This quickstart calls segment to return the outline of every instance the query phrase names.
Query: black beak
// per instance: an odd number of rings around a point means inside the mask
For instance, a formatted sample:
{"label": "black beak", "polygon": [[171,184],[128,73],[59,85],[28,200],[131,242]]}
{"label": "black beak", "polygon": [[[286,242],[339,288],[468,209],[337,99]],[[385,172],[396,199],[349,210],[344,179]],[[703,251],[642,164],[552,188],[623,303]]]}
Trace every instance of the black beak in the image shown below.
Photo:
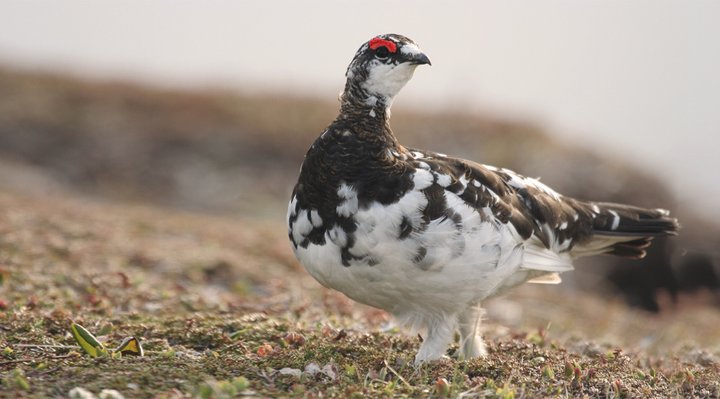
{"label": "black beak", "polygon": [[409,60],[412,63],[418,65],[423,65],[427,64],[428,65],[432,65],[430,60],[427,55],[423,53],[418,53],[420,54],[415,54],[410,57]]}

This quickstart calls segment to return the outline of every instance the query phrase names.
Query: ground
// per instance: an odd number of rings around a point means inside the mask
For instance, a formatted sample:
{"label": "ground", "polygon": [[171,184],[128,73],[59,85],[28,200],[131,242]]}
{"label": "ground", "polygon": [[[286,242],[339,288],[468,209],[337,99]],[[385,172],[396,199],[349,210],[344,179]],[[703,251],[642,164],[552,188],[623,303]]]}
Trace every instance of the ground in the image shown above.
{"label": "ground", "polygon": [[[108,398],[112,389],[127,398],[231,397],[238,396],[275,397],[720,397],[720,314],[711,278],[689,272],[693,294],[672,295],[686,254],[700,254],[718,264],[717,245],[720,229],[699,211],[676,204],[662,184],[663,174],[633,170],[614,159],[554,141],[536,124],[478,114],[442,113],[394,108],[392,125],[401,142],[506,167],[536,177],[569,196],[669,208],[684,224],[680,236],[666,242],[657,239],[648,258],[637,263],[604,256],[577,263],[577,271],[564,276],[560,286],[528,285],[488,302],[483,331],[489,346],[489,358],[459,361],[452,346],[446,360],[418,367],[411,365],[421,337],[394,327],[387,314],[355,303],[315,282],[294,259],[286,236],[285,207],[304,152],[337,112],[337,103],[294,97],[281,93],[256,96],[214,90],[195,92],[150,88],[124,83],[92,82],[56,75],[14,71],[0,67],[0,243],[0,397],[65,397],[82,392]],[[82,325],[112,349],[130,335],[142,340],[145,357],[89,357],[76,344],[69,329],[73,322]],[[627,307],[628,298],[642,298],[663,310],[657,314]],[[633,278],[620,278],[625,290],[607,289],[613,271],[631,271]]]}
{"label": "ground", "polygon": [[[334,397],[717,397],[720,393],[720,374],[714,330],[720,319],[715,308],[681,306],[669,316],[655,316],[629,309],[619,302],[548,286],[531,286],[491,304],[485,332],[489,342],[489,358],[458,361],[451,347],[448,359],[419,367],[411,364],[421,339],[393,327],[385,313],[356,304],[312,281],[291,256],[281,219],[256,220],[198,215],[143,206],[122,205],[72,197],[46,199],[2,193],[0,199],[0,397],[66,396],[77,386],[96,394],[112,388],[126,397],[231,397],[235,396]],[[70,332],[71,322],[80,323],[112,348],[128,335],[142,339],[145,357],[91,358],[76,347]]]}

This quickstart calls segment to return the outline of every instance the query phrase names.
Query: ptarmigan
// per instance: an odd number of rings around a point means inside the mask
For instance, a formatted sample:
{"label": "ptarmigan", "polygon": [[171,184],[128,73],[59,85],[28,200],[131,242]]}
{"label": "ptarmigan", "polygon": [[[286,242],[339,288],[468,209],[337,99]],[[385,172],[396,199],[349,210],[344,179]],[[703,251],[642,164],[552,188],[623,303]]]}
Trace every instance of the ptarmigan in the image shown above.
{"label": "ptarmigan", "polygon": [[581,201],[563,196],[535,179],[526,178],[510,170],[485,165],[428,151],[406,148],[399,143],[389,127],[390,105],[419,65],[430,64],[430,60],[411,39],[396,33],[377,36],[359,48],[348,68],[339,115],[315,141],[307,153],[287,211],[288,233],[296,256],[312,276],[325,286],[340,291],[354,300],[390,312],[404,324],[427,331],[415,360],[416,364],[443,357],[456,329],[461,333],[460,354],[464,359],[485,355],[486,349],[478,333],[483,300],[525,282],[559,282],[558,273],[572,270],[573,258],[604,253],[633,258],[642,258],[653,237],[676,234],[678,223],[665,209],[647,209],[619,204]]}

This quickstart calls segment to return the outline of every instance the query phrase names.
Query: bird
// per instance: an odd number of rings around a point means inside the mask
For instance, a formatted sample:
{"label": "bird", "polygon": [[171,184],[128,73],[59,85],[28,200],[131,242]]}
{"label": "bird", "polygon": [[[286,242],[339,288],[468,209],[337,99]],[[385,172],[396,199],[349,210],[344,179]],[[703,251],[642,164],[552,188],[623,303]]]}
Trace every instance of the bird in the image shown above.
{"label": "bird", "polygon": [[425,333],[413,363],[417,365],[444,358],[458,331],[460,336],[458,356],[461,360],[488,356],[479,330],[485,301],[523,283],[560,283],[559,274],[573,270],[572,260],[584,256],[606,254],[638,259],[644,257],[653,237],[676,235],[680,224],[668,211],[607,202],[585,201],[562,195],[540,181],[509,170],[426,150],[408,148],[399,143],[389,124],[392,102],[420,65],[431,65],[430,59],[411,38],[398,34],[381,34],[360,46],[345,72],[346,82],[341,96],[339,114],[311,145],[305,156],[287,210],[288,235],[295,255],[310,275],[324,286],[338,291],[357,302],[387,311],[406,327]]}

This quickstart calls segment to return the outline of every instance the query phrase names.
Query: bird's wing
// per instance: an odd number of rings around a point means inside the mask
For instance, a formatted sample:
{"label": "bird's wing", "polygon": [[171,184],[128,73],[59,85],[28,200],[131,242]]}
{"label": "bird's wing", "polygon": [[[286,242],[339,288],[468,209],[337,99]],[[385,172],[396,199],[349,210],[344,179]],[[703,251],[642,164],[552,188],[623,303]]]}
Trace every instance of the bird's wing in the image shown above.
{"label": "bird's wing", "polygon": [[[463,243],[467,246],[483,246],[481,253],[491,258],[499,264],[506,263],[534,271],[526,276],[533,279],[544,274],[571,270],[570,255],[562,253],[571,246],[574,233],[572,227],[579,221],[574,219],[576,212],[571,203],[564,201],[560,195],[535,179],[526,178],[514,172],[426,151],[409,150],[409,161],[413,165],[416,183],[414,189],[420,189],[429,201],[423,212],[423,217],[429,228],[424,229],[432,232],[434,225],[454,221],[467,236]],[[434,244],[446,246],[455,242],[448,233],[442,238],[436,238]],[[474,234],[477,230],[492,229],[484,234]]]}
{"label": "bird's wing", "polygon": [[[528,178],[507,169],[501,169],[457,158],[450,157],[426,151],[410,150],[414,158],[411,162],[416,169],[424,169],[431,173],[434,179],[434,186],[442,188],[444,192],[453,194],[460,198],[464,204],[478,211],[489,212],[501,223],[511,223],[524,240],[536,236],[548,249],[553,246],[553,238],[560,242],[575,235],[575,231],[570,228],[580,220],[575,199],[564,197],[536,179]],[[431,219],[437,218],[443,207],[437,200],[429,215]]]}
{"label": "bird's wing", "polygon": [[[461,199],[464,204],[480,212],[491,213],[497,222],[511,224],[521,237],[529,243],[527,247],[534,262],[542,264],[543,260],[552,265],[557,261],[557,255],[566,253],[573,257],[603,253],[607,253],[634,258],[643,257],[651,237],[675,234],[678,228],[677,220],[668,216],[670,212],[660,209],[646,209],[627,205],[598,202],[585,202],[561,195],[537,179],[525,177],[508,169],[502,169],[426,151],[409,150],[412,155],[411,161],[416,169],[425,169],[433,175],[435,184],[441,186],[445,193],[452,193]],[[431,217],[438,217],[437,212],[442,206],[442,201],[436,201]]]}

